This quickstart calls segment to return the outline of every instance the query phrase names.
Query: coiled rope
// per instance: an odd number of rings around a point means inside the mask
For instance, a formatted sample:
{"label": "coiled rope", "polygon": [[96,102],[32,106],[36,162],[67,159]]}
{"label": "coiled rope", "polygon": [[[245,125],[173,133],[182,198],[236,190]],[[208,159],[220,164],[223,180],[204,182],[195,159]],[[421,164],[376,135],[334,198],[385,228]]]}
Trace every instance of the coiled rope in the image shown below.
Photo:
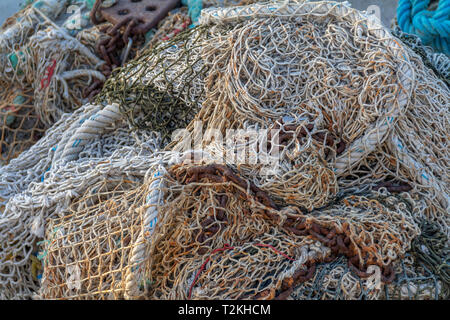
{"label": "coiled rope", "polygon": [[440,0],[437,9],[434,11],[427,10],[430,0],[400,0],[397,10],[397,18],[400,28],[405,32],[418,35],[421,39],[424,45],[432,46],[437,51],[450,55],[450,0]]}

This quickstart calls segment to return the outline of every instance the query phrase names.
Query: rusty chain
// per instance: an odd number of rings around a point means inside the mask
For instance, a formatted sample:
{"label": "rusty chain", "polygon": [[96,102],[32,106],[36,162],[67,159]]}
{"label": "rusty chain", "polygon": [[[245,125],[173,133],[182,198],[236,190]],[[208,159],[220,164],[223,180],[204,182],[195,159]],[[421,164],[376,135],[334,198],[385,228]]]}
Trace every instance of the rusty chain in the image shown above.
{"label": "rusty chain", "polygon": [[[98,41],[95,46],[97,53],[106,63],[102,68],[102,72],[108,79],[114,69],[122,66],[136,55],[137,50],[145,41],[145,37],[142,31],[135,29],[140,24],[137,18],[127,17],[118,23],[112,26],[108,25],[102,26],[99,31],[105,35]],[[92,84],[83,91],[83,97],[91,101],[102,89],[104,82],[96,79]],[[90,18],[93,24],[97,25],[106,21],[100,12],[101,6],[103,0],[96,0],[96,1],[90,13]]]}
{"label": "rusty chain", "polygon": [[[367,272],[367,266],[374,264],[381,268],[381,281],[387,284],[392,283],[395,277],[393,265],[384,266],[379,262],[371,260],[361,264],[356,248],[348,236],[349,224],[344,222],[340,231],[333,227],[325,227],[313,222],[307,222],[304,217],[294,218],[290,217],[280,226],[285,230],[298,236],[308,236],[330,248],[331,254],[323,259],[311,260],[305,264],[307,268],[303,267],[296,271],[293,276],[283,280],[281,290],[273,299],[286,299],[300,283],[307,281],[313,277],[317,263],[326,262],[331,262],[341,255],[345,256],[348,260],[348,265],[351,271],[361,278],[367,278],[373,274]],[[264,212],[268,218],[275,222],[279,222],[279,216],[270,211],[279,209],[266,192],[263,191],[251,182],[244,180],[232,171],[228,166],[219,164],[212,164],[208,165],[189,167],[181,177],[178,170],[173,178],[184,184],[197,183],[208,181],[219,183],[231,182],[245,190],[250,190],[250,195],[240,190],[236,191],[246,198],[251,197],[269,208]],[[208,239],[221,230],[221,226],[213,225],[214,219],[208,216],[201,224],[204,229],[197,235],[195,240],[205,244],[198,253],[202,254],[208,252]],[[227,195],[215,196],[221,208],[225,208],[228,200]],[[227,223],[225,211],[217,210],[216,218],[222,223]],[[270,293],[269,291],[258,294],[255,298],[266,298]],[[168,173],[174,172],[175,165]],[[250,215],[249,209],[243,212]]]}

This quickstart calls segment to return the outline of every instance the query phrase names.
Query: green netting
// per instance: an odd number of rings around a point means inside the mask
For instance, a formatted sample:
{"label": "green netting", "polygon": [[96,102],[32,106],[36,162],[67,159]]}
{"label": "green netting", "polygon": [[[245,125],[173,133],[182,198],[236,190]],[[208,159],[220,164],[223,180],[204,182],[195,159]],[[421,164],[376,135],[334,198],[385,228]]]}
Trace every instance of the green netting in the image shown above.
{"label": "green netting", "polygon": [[367,278],[361,278],[353,272],[348,266],[348,260],[344,257],[340,257],[329,263],[322,263],[317,265],[315,276],[310,281],[303,283],[297,287],[291,295],[292,299],[305,300],[345,300],[349,299],[356,300],[370,300],[374,299],[397,300],[417,300],[422,299],[429,300],[448,299],[449,295],[448,287],[443,286],[441,279],[423,265],[413,265],[412,255],[408,254],[397,263],[396,274],[395,278],[392,284],[381,284],[379,288],[370,285]]}
{"label": "green netting", "polygon": [[412,253],[418,261],[429,269],[434,274],[439,277],[447,288],[450,284],[450,249],[448,245],[448,238],[442,231],[441,233],[439,226],[428,221],[422,221],[421,230],[421,235],[414,239],[412,243]]}
{"label": "green netting", "polygon": [[[102,92],[97,98],[98,102],[106,101],[119,103],[121,110],[133,126],[142,129],[150,129],[161,133],[162,139],[166,142],[174,130],[186,127],[198,111],[201,103],[200,99],[203,93],[203,79],[208,69],[199,56],[193,53],[201,49],[200,41],[203,40],[204,27],[198,27],[181,33],[171,41],[161,43],[154,48],[143,52],[140,57],[132,61],[122,68],[118,69],[110,79],[106,82]],[[186,95],[191,99],[185,99]]]}

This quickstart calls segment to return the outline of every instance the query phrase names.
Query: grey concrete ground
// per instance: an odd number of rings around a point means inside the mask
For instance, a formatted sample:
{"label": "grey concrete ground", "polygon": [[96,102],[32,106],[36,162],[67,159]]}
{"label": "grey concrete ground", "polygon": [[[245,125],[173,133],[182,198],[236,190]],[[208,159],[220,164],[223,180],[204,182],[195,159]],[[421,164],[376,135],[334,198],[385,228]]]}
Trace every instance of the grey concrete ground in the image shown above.
{"label": "grey concrete ground", "polygon": [[6,19],[16,13],[19,9],[22,2],[23,1],[17,0],[0,0],[0,26],[4,23]]}
{"label": "grey concrete ground", "polygon": [[[398,0],[346,0],[351,3],[352,7],[361,10],[367,10],[369,7],[374,5],[380,7],[380,13],[381,19],[383,23],[386,27],[390,27],[392,19],[396,16],[396,11]],[[339,2],[344,2],[344,0],[336,0]]]}
{"label": "grey concrete ground", "polygon": [[[380,8],[381,18],[383,23],[388,27],[390,26],[390,23],[393,17],[394,18],[397,5],[398,1],[396,0],[349,0],[353,7],[360,10],[365,10],[371,5],[375,5]],[[5,20],[19,10],[20,3],[24,1],[16,0],[0,0],[0,25],[4,23]],[[344,0],[336,0],[341,2]]]}

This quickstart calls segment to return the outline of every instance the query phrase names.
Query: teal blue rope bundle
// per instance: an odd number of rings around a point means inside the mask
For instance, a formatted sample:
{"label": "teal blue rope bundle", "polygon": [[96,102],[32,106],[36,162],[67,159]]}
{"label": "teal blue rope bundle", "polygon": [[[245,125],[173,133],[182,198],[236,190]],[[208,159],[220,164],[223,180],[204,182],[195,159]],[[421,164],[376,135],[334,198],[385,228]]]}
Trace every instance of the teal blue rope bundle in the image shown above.
{"label": "teal blue rope bundle", "polygon": [[434,11],[427,10],[430,0],[400,0],[397,10],[397,17],[398,23],[403,32],[418,35],[421,39],[423,44],[432,47],[436,50],[444,53],[450,56],[450,0],[440,0],[437,9]]}
{"label": "teal blue rope bundle", "polygon": [[198,20],[203,6],[203,1],[201,0],[182,0],[182,4],[187,6],[188,8],[188,14],[191,19],[193,25],[197,25]]}

